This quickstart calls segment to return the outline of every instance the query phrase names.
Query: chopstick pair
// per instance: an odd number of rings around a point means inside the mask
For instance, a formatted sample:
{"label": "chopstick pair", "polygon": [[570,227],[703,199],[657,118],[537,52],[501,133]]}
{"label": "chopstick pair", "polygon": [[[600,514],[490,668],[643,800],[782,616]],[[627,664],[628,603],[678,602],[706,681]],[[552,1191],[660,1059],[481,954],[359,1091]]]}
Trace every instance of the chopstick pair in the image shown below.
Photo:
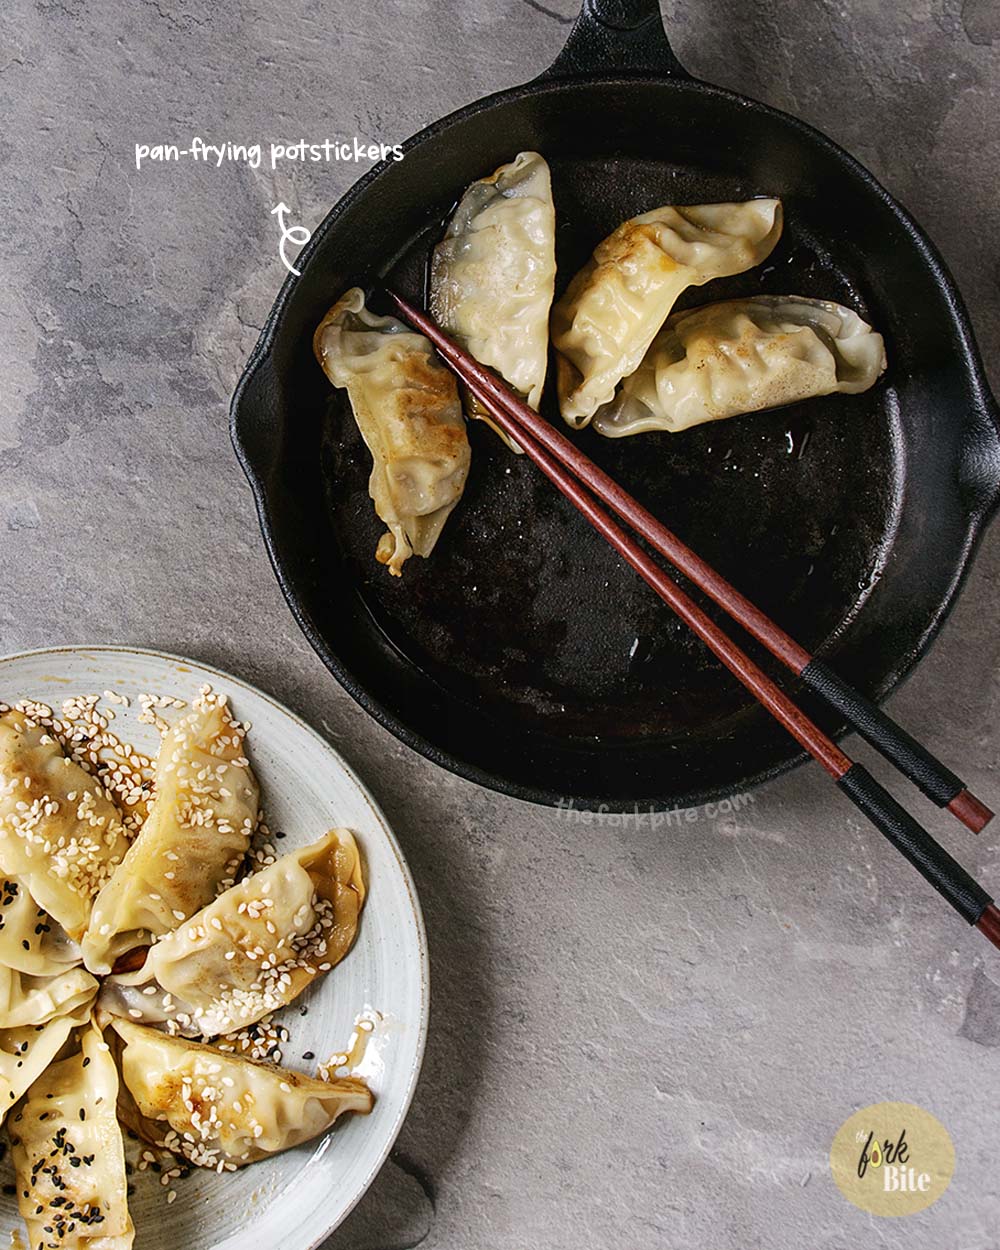
{"label": "chopstick pair", "polygon": [[453,341],[428,316],[391,291],[386,293],[404,318],[425,334],[502,430],[522,447],[535,464],[760,702],[819,763],[864,814],[966,920],[1000,948],[1000,912],[989,895],[911,815],[859,764],[846,755],[610,516],[600,503],[608,505],[654,548],[842,714],[846,720],[930,798],[978,833],[994,814],[950,771],[891,719],[811,655],[715,571],[501,381]]}

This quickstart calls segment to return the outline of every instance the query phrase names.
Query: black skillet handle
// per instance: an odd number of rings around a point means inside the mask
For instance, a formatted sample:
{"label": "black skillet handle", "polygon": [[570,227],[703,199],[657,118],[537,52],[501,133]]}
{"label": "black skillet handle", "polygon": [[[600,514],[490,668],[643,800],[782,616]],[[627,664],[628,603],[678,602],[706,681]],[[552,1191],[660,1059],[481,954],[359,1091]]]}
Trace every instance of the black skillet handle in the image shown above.
{"label": "black skillet handle", "polygon": [[567,78],[631,75],[689,77],[672,51],[664,28],[658,0],[583,0],[580,13],[560,54],[549,68],[536,81]]}

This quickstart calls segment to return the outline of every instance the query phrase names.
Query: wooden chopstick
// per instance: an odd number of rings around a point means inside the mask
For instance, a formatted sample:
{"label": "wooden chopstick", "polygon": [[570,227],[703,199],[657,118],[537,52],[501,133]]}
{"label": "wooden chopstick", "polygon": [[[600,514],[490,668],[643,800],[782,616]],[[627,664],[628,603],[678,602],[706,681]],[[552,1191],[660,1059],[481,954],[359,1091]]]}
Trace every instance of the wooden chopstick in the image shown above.
{"label": "wooden chopstick", "polygon": [[861,765],[850,758],[758,667],[604,510],[587,488],[536,438],[514,403],[517,398],[500,383],[487,387],[466,364],[466,354],[454,345],[430,319],[389,293],[405,318],[426,334],[433,328],[435,346],[454,349],[441,352],[506,434],[520,444],[536,465],[761,703],[818,762],[876,827],[918,870],[967,922],[975,926],[995,945],[1000,947],[1000,912],[989,895],[911,815]]}
{"label": "wooden chopstick", "polygon": [[579,449],[441,330],[433,320],[390,290],[387,295],[406,319],[424,333],[459,375],[483,400],[484,393],[493,397],[549,451],[673,565],[836,710],[860,734],[939,807],[946,808],[973,832],[979,833],[995,814],[964,785],[963,781],[872,702],[840,678],[826,664],[807,651],[675,535]]}

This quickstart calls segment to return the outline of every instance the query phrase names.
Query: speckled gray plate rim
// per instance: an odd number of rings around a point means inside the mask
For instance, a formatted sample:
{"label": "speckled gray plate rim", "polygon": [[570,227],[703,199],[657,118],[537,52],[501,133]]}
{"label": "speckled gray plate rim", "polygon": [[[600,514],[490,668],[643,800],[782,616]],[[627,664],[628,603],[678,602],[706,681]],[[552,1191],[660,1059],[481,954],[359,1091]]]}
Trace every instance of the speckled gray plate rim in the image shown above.
{"label": "speckled gray plate rim", "polygon": [[[358,1068],[376,1093],[375,1108],[369,1117],[345,1116],[327,1136],[224,1177],[198,1170],[176,1183],[177,1201],[167,1205],[168,1189],[152,1171],[134,1174],[130,1203],[139,1243],[147,1250],[248,1250],[280,1245],[283,1250],[314,1250],[343,1220],[371,1184],[388,1154],[411,1104],[423,1057],[429,1019],[429,963],[424,925],[412,878],[393,832],[371,794],[334,748],[302,719],[260,689],[214,666],[162,651],[111,644],[78,644],[32,649],[0,658],[0,699],[30,697],[58,704],[64,696],[115,690],[132,697],[132,708],[115,707],[114,729],[141,749],[156,751],[157,730],[137,722],[136,694],[145,692],[190,698],[203,683],[230,695],[236,715],[253,723],[247,746],[262,788],[263,804],[271,829],[285,833],[281,853],[314,840],[334,824],[354,829],[366,861],[369,891],[355,947],[338,967],[276,1018],[292,1035],[284,1047],[284,1063],[301,1071],[314,1072],[314,1063],[345,1047],[359,1013],[373,1010],[382,1016]],[[0,1229],[22,1227],[13,1198],[0,1194]],[[9,1157],[0,1162],[0,1183],[13,1180]],[[138,1147],[127,1142],[127,1156],[135,1161]]]}

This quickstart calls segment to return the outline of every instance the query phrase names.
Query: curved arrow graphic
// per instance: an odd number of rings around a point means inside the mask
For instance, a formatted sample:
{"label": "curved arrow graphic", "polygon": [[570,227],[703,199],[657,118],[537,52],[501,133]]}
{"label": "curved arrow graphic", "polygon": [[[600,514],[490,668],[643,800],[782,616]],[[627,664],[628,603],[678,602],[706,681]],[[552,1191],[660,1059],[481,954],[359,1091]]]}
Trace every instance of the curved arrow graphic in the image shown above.
{"label": "curved arrow graphic", "polygon": [[302,226],[290,226],[286,224],[286,216],[291,210],[283,201],[271,209],[271,215],[277,215],[282,235],[279,245],[279,254],[282,261],[289,272],[296,276],[300,276],[300,270],[293,265],[286,254],[286,246],[291,243],[301,248],[308,242],[311,236],[309,230]]}

